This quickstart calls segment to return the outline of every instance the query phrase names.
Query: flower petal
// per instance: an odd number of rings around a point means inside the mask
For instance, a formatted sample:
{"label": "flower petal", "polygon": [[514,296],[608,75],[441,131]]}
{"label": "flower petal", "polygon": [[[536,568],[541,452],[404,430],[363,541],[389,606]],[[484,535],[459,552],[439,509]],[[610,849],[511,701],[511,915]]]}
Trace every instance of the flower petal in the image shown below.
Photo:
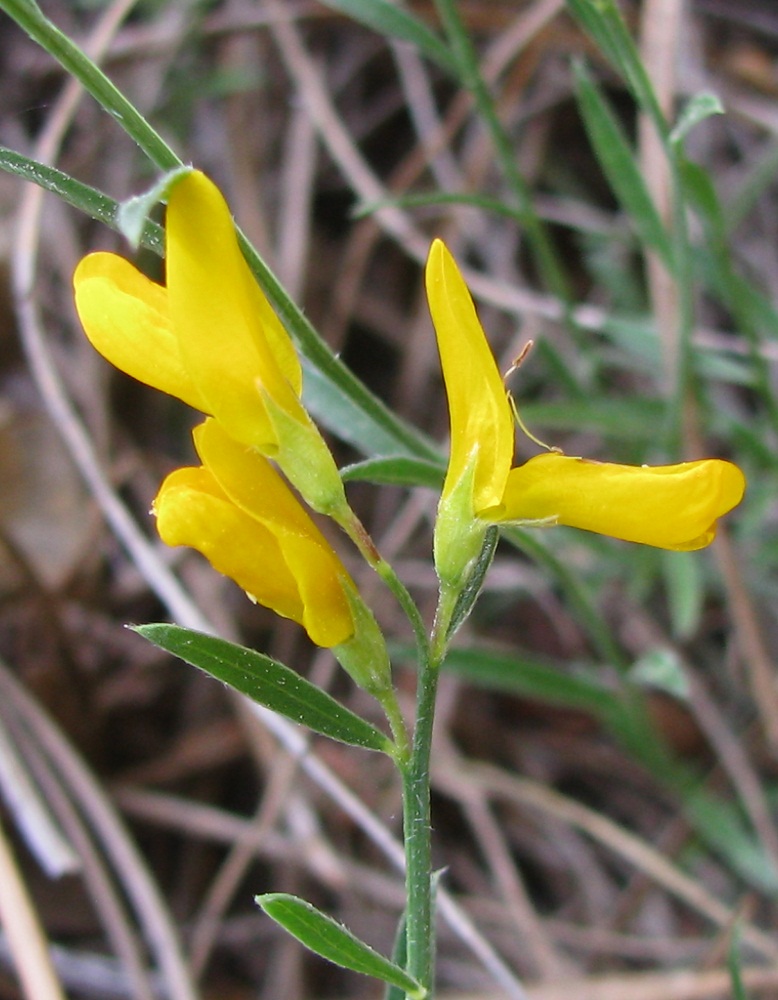
{"label": "flower petal", "polygon": [[75,303],[80,319],[90,342],[110,363],[137,380],[177,397],[197,409],[206,410],[206,404],[188,374],[181,357],[177,335],[171,323],[166,289],[150,280],[126,260],[112,253],[94,253],[81,260],[74,274]]}
{"label": "flower petal", "polygon": [[736,466],[726,461],[711,459],[660,467],[640,467],[594,462],[585,459],[550,453],[537,456],[510,471],[501,509],[495,520],[545,520],[626,540],[674,550],[698,549],[708,545],[715,536],[716,521],[741,501],[745,487],[745,477]]}
{"label": "flower petal", "polygon": [[[273,534],[280,547],[287,566],[294,578],[302,600],[303,610],[302,623],[315,643],[322,646],[336,645],[346,640],[355,630],[348,600],[344,591],[344,582],[349,580],[347,571],[321,532],[273,466],[255,450],[238,443],[228,435],[216,420],[210,418],[192,431],[196,448],[202,462],[234,504]],[[269,572],[275,571],[270,563]]]}
{"label": "flower petal", "polygon": [[153,506],[159,534],[165,543],[172,546],[183,545],[193,548],[205,556],[216,570],[232,579],[260,604],[302,624],[303,606],[295,578],[287,566],[279,543],[270,531],[233,504],[207,469],[187,467],[175,470],[163,481]]}
{"label": "flower petal", "polygon": [[192,172],[178,182],[171,193],[166,218],[167,248],[167,285],[172,321],[177,332],[184,362],[191,378],[208,404],[204,411],[213,414],[236,439],[263,449],[274,448],[275,435],[258,391],[260,384],[282,408],[297,415],[302,409],[299,399],[301,371],[294,347],[252,275],[238,245],[234,223],[224,199],[214,184],[199,172]]}
{"label": "flower petal", "polygon": [[426,270],[426,284],[430,310],[435,328],[450,411],[451,450],[447,475],[443,490],[443,499],[453,489],[467,468],[472,456],[476,455],[473,486],[474,510],[499,505],[511,464],[514,446],[514,422],[504,385],[476,312],[471,295],[452,256],[441,240],[435,240],[431,247]]}

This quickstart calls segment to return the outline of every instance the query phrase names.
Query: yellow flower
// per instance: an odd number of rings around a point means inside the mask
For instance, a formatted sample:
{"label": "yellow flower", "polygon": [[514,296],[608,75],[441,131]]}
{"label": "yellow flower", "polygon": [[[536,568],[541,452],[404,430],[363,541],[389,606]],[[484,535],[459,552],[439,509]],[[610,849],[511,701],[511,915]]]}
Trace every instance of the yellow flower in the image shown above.
{"label": "yellow flower", "polygon": [[428,299],[438,343],[450,412],[451,454],[436,526],[436,560],[441,578],[454,583],[462,579],[478,550],[484,524],[508,521],[566,525],[667,549],[685,550],[703,547],[715,537],[716,520],[739,503],[745,488],[744,475],[733,463],[712,459],[661,467],[634,467],[596,462],[554,453],[540,455],[513,469],[514,421],[507,394],[466,285],[451,254],[439,239],[431,247],[426,273]]}
{"label": "yellow flower", "polygon": [[153,283],[121,256],[110,253],[93,253],[80,262],[74,275],[76,307],[87,335],[94,347],[117,367],[146,384],[172,394],[217,419],[234,439],[268,452],[277,446],[276,434],[266,412],[260,388],[287,411],[300,416],[301,369],[293,344],[255,281],[241,253],[229,209],[217,188],[200,172],[191,172],[176,183],[170,195],[166,218],[166,288]]}
{"label": "yellow flower", "polygon": [[197,409],[216,418],[230,437],[275,459],[312,507],[329,513],[345,507],[345,497],[334,460],[301,403],[302,372],[293,343],[256,282],[242,254],[228,206],[214,184],[203,174],[193,170],[176,182],[170,194],[166,216],[166,286],[155,284],[122,257],[111,253],[93,253],[80,262],[74,274],[75,302],[83,326],[92,345],[120,370],[145,383],[177,397]]}
{"label": "yellow flower", "polygon": [[216,570],[234,580],[253,600],[302,625],[314,643],[324,647],[338,646],[353,637],[355,626],[348,591],[355,587],[339,558],[271,463],[253,449],[232,440],[215,420],[209,419],[195,429],[192,435],[203,466],[182,468],[171,473],[162,484],[153,505],[160,537],[169,545],[186,545],[202,553]]}

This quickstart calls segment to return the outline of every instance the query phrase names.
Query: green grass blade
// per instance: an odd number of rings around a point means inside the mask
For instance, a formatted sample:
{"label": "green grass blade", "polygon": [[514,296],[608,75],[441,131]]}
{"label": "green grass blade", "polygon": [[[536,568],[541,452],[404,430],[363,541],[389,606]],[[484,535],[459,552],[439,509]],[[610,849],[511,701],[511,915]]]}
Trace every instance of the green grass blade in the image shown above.
{"label": "green grass blade", "polygon": [[669,128],[660,108],[650,79],[645,69],[636,45],[625,24],[615,0],[567,0],[568,9],[592,38],[626,83],[641,110],[648,114],[662,139],[668,141]]}
{"label": "green grass blade", "polygon": [[670,273],[675,271],[672,243],[646,186],[632,150],[620,123],[582,63],[578,62],[574,67],[576,96],[586,130],[600,165],[614,194],[633,225],[641,242],[658,252]]}
{"label": "green grass blade", "polygon": [[683,109],[669,136],[670,141],[681,153],[683,143],[686,137],[695,126],[712,115],[724,114],[725,110],[719,98],[714,93],[703,91],[692,96]]}
{"label": "green grass blade", "polygon": [[574,674],[560,664],[521,652],[504,653],[474,647],[453,649],[448,652],[444,664],[444,669],[476,686],[513,694],[560,707],[582,711],[600,718],[621,712],[621,699],[596,679],[591,666]]}
{"label": "green grass blade", "polygon": [[680,175],[686,197],[703,224],[705,237],[704,245],[698,253],[698,260],[703,267],[702,275],[711,294],[720,300],[732,314],[749,347],[749,358],[755,382],[774,431],[778,429],[778,403],[775,397],[769,366],[761,351],[763,330],[774,338],[778,332],[778,313],[764,295],[735,270],[729,243],[725,215],[713,181],[708,172],[694,162],[680,159]]}
{"label": "green grass blade", "polygon": [[742,978],[741,971],[742,962],[741,951],[741,939],[742,933],[740,924],[736,923],[732,930],[730,943],[728,951],[727,961],[732,987],[732,1000],[749,1000]]}
{"label": "green grass blade", "polygon": [[452,75],[456,75],[456,64],[448,47],[430,28],[407,11],[386,0],[319,0],[326,6],[341,13],[387,37],[409,42],[422,54]]}
{"label": "green grass blade", "polygon": [[541,540],[539,531],[514,527],[501,529],[503,536],[548,572],[562,587],[571,606],[603,661],[619,668],[627,667],[624,655],[614,639],[607,623],[593,602],[590,590],[566,564]]}
{"label": "green grass blade", "polygon": [[435,5],[446,33],[451,51],[456,62],[458,78],[473,97],[479,114],[491,137],[499,166],[511,196],[518,209],[528,242],[548,290],[558,297],[564,307],[567,320],[571,323],[571,292],[564,265],[533,205],[528,185],[518,166],[514,141],[502,124],[492,94],[481,72],[477,50],[464,24],[457,0],[435,0]]}

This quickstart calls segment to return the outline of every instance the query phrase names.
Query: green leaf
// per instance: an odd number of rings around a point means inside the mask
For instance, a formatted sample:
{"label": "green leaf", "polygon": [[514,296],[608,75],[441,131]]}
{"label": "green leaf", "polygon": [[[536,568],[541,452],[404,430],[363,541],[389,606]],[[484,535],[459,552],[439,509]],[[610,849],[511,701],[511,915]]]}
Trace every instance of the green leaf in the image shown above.
{"label": "green leaf", "polygon": [[341,471],[342,478],[345,482],[364,481],[380,485],[392,485],[412,487],[423,486],[437,490],[441,488],[445,472],[442,458],[438,463],[401,456],[388,456],[364,461],[344,467]]}
{"label": "green leaf", "polygon": [[[407,962],[407,911],[403,911],[396,932],[392,950],[391,960],[397,967],[404,968]],[[406,992],[395,984],[387,984],[383,1000],[406,1000]]]}
{"label": "green leaf", "polygon": [[383,35],[411,43],[424,55],[450,73],[456,76],[456,63],[450,51],[441,39],[422,22],[400,7],[385,0],[320,0],[323,4],[345,15]]}
{"label": "green leaf", "polygon": [[170,652],[269,709],[318,733],[348,744],[391,754],[393,745],[387,736],[291,669],[263,654],[216,637],[174,625],[160,623],[132,627],[135,631],[159,647]]}
{"label": "green leaf", "polygon": [[629,217],[641,241],[657,251],[670,271],[674,270],[672,246],[620,123],[581,62],[574,65],[576,95],[586,130],[600,165],[617,199]]}
{"label": "green leaf", "polygon": [[255,901],[270,917],[311,951],[341,967],[375,978],[398,987],[414,1000],[423,1000],[427,995],[427,990],[401,968],[360,940],[341,924],[317,909],[311,904],[294,896],[283,893],[269,893],[254,897]]}
{"label": "green leaf", "polygon": [[681,146],[688,133],[700,122],[713,115],[724,114],[724,108],[718,96],[711,92],[700,92],[692,97],[685,106],[675,126],[670,133],[670,142],[677,146]]}
{"label": "green leaf", "polygon": [[192,167],[182,166],[166,172],[148,191],[140,195],[129,198],[120,204],[117,219],[119,229],[134,249],[138,248],[141,240],[145,225],[151,211],[158,203],[167,201],[171,190],[181,178],[192,172]]}
{"label": "green leaf", "polygon": [[[315,359],[309,354],[312,363],[303,362],[304,372],[303,403],[318,422],[342,440],[368,456],[406,456],[434,462],[440,459],[437,448],[415,429],[403,423],[389,411],[336,359],[331,359],[337,367],[324,366],[325,359],[317,355]],[[304,351],[311,341],[297,340]],[[293,334],[296,328],[289,326]]]}
{"label": "green leaf", "polygon": [[[0,147],[0,169],[31,182],[61,198],[65,202],[113,229],[119,231],[118,217],[119,203],[102,192],[75,179],[66,173],[4,147]],[[164,254],[164,237],[162,227],[153,222],[146,221],[141,240],[144,246],[160,255]]]}

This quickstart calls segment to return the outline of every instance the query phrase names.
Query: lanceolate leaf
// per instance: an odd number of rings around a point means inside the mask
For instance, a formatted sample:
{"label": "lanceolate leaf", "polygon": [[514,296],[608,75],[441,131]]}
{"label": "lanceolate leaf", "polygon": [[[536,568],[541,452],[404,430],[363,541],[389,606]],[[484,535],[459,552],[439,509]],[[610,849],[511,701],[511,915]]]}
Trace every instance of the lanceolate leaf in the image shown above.
{"label": "lanceolate leaf", "polygon": [[216,637],[178,626],[161,623],[135,627],[134,630],[161,648],[172,653],[269,709],[316,732],[342,742],[368,749],[390,753],[393,745],[386,735],[289,668],[261,653]]}
{"label": "lanceolate leaf", "polygon": [[365,481],[380,485],[423,486],[437,490],[441,488],[445,473],[443,460],[436,462],[402,456],[387,456],[355,463],[342,469],[341,476],[345,482],[358,481]]}
{"label": "lanceolate leaf", "polygon": [[[4,147],[0,147],[0,169],[31,182],[56,195],[67,203],[115,230],[119,228],[118,219],[119,203],[102,192],[77,180],[64,172]],[[164,252],[164,240],[162,226],[147,220],[144,226],[141,243],[161,256]]]}
{"label": "lanceolate leaf", "polygon": [[289,894],[279,893],[270,893],[254,897],[257,904],[275,921],[311,951],[344,968],[367,975],[398,987],[415,1000],[422,1000],[427,994],[427,990],[401,968],[360,940],[342,925],[307,902]]}

